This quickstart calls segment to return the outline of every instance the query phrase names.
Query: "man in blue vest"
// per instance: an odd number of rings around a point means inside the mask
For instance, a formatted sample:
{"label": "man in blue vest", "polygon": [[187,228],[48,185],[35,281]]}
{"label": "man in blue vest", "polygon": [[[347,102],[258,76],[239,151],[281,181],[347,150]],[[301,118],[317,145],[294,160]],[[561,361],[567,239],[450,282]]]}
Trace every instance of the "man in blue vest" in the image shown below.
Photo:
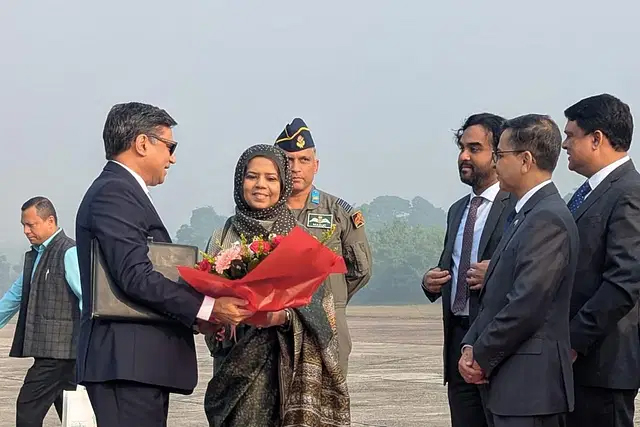
{"label": "man in blue vest", "polygon": [[26,253],[23,271],[0,301],[0,328],[5,326],[14,315],[19,312],[13,343],[10,352],[10,357],[34,357],[34,363],[27,373],[17,399],[16,427],[41,427],[50,408],[53,403],[61,420],[63,390],[75,390],[75,367],[77,336],[81,307],[81,293],[79,269],[75,241],[65,235],[62,229],[58,227],[56,211],[51,201],[44,197],[34,197],[23,204],[21,217],[24,233],[31,245],[31,250]]}

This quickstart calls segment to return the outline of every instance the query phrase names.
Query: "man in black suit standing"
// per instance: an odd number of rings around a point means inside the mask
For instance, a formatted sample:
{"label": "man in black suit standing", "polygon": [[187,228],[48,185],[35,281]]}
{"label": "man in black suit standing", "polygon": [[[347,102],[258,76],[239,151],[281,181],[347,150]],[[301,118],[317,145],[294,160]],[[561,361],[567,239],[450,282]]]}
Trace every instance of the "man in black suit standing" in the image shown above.
{"label": "man in black suit standing", "polygon": [[638,302],[640,295],[640,177],[628,155],[633,133],[633,119],[628,105],[607,93],[584,99],[566,109],[565,114],[568,121],[565,128],[566,139],[563,145],[569,156],[569,168],[587,179],[568,202],[580,234],[581,249],[571,304],[571,343],[573,351],[576,410],[568,416],[570,426],[590,427],[633,427],[634,401],[640,385],[640,339]]}
{"label": "man in black suit standing", "polygon": [[493,256],[485,276],[485,286],[481,292],[479,313],[463,340],[463,353],[459,362],[460,373],[468,383],[486,384],[486,403],[494,427],[564,426],[566,413],[573,409],[573,387],[570,351],[568,311],[579,246],[578,232],[570,212],[551,180],[560,153],[562,138],[557,125],[547,116],[527,115],[507,121],[495,155],[497,173],[501,188],[513,194],[518,198],[513,219],[504,234]]}
{"label": "man in black suit standing", "polygon": [[[115,105],[108,114],[103,133],[107,163],[99,177],[91,184],[80,205],[76,220],[76,236],[82,288],[83,306],[77,360],[78,382],[86,386],[99,426],[142,427],[166,427],[170,393],[191,394],[197,382],[197,365],[193,329],[196,323],[205,327],[210,320],[236,325],[252,314],[243,309],[244,302],[231,298],[214,299],[202,295],[186,285],[173,282],[154,270],[148,256],[147,238],[152,237],[155,242],[171,242],[170,237],[153,204],[147,187],[163,184],[169,167],[176,161],[174,152],[177,146],[170,129],[177,124],[168,113],[154,106],[138,103]],[[128,297],[176,320],[175,324],[155,324],[91,319],[91,271],[90,246],[93,238],[97,238],[108,270],[114,281]]]}
{"label": "man in black suit standing", "polygon": [[470,116],[456,133],[456,142],[459,148],[458,165],[461,181],[471,187],[472,191],[453,204],[448,211],[444,248],[437,266],[427,272],[423,278],[422,287],[428,299],[433,302],[442,297],[444,332],[444,381],[447,386],[452,427],[486,427],[487,423],[479,390],[476,385],[466,383],[457,370],[461,342],[478,311],[478,296],[483,284],[483,277],[492,254],[499,242],[503,232],[506,218],[516,203],[508,193],[500,190],[495,171],[492,155],[498,143],[504,118],[492,114],[482,113]]}

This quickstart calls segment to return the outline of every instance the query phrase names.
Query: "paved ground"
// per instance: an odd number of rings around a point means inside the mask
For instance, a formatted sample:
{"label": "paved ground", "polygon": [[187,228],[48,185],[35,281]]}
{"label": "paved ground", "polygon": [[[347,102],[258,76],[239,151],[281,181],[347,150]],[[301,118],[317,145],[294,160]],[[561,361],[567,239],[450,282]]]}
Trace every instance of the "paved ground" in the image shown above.
{"label": "paved ground", "polygon": [[[441,351],[442,341],[440,305],[428,306],[380,307],[352,307],[349,311],[349,322],[354,342],[350,365],[349,381],[352,403],[352,418],[354,427],[419,427],[449,427],[445,388],[442,384],[441,367]],[[7,358],[13,334],[13,325],[8,325],[0,334],[0,427],[13,426],[15,417],[15,400],[25,372],[32,361]],[[179,427],[203,427],[207,426],[202,407],[203,394],[211,371],[210,359],[202,338],[198,339],[200,370],[200,384],[192,396],[172,398],[169,425]],[[45,427],[60,425],[52,408],[45,423]]]}

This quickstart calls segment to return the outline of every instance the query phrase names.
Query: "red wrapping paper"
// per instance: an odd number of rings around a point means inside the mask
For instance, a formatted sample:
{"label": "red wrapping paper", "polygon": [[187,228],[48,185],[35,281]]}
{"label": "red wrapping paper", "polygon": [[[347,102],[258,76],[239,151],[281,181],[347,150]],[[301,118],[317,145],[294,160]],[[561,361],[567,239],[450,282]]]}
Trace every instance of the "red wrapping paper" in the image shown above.
{"label": "red wrapping paper", "polygon": [[216,298],[227,296],[239,298],[247,301],[249,310],[257,312],[273,312],[288,308],[297,308],[309,304],[313,295],[328,275],[336,273],[346,273],[347,269],[343,259],[299,227],[295,227],[266,258],[243,278],[234,280],[185,266],[177,267],[181,277],[190,285],[203,294]]}

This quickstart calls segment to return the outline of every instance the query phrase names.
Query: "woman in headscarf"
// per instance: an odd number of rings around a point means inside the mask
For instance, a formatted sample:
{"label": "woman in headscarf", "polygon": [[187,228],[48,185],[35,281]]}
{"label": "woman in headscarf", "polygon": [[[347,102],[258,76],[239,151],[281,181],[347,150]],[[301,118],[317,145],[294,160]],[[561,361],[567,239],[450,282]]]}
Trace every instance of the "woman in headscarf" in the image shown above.
{"label": "woman in headscarf", "polygon": [[[230,340],[227,332],[225,341],[219,341],[214,337],[207,337],[207,343],[214,357],[214,375],[208,385],[205,395],[205,410],[210,426],[221,427],[277,426],[282,427],[303,425],[313,427],[350,425],[349,397],[345,379],[339,367],[333,298],[328,288],[322,284],[306,307],[271,313],[251,325],[237,325],[236,340]],[[268,145],[256,145],[245,151],[240,158],[235,170],[234,191],[236,211],[222,230],[215,231],[207,246],[207,252],[212,255],[240,240],[241,234],[249,241],[260,235],[266,238],[271,234],[286,235],[298,224],[286,204],[292,188],[292,179],[286,154],[279,148]]]}

